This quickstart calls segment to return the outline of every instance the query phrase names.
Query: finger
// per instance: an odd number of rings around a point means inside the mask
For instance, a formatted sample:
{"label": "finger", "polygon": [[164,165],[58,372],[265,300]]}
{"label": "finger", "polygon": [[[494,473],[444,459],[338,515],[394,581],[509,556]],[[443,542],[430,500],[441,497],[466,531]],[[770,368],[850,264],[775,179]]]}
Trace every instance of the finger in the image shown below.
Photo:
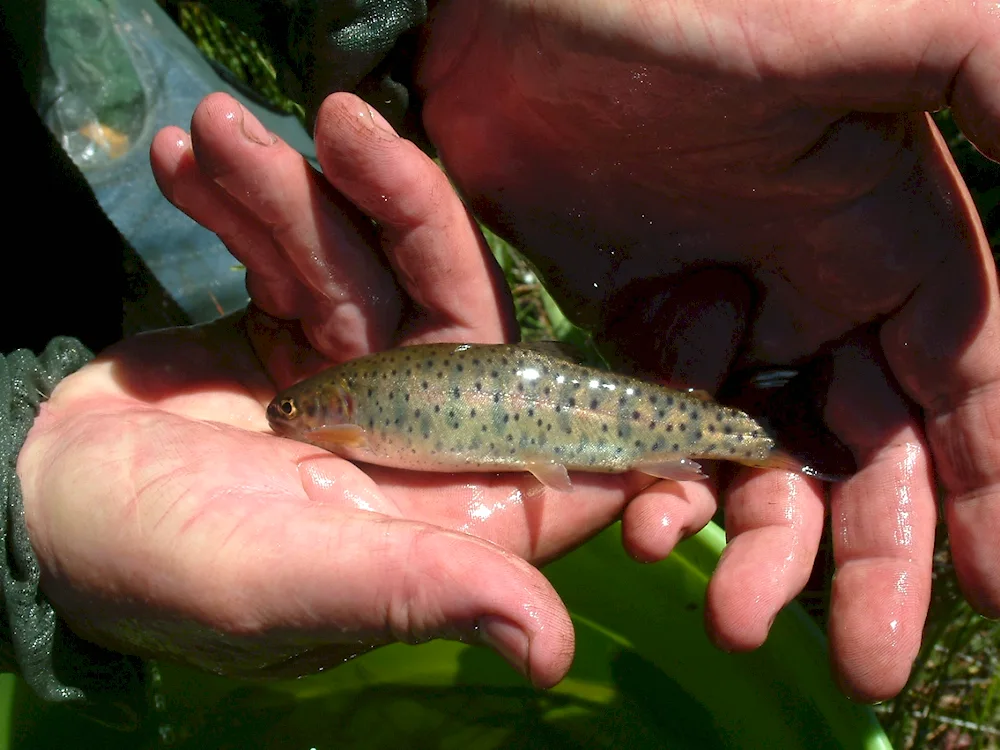
{"label": "finger", "polygon": [[934,185],[942,199],[935,207],[942,219],[940,265],[927,271],[926,279],[896,315],[883,326],[881,337],[889,364],[906,393],[924,409],[924,429],[945,494],[945,506],[956,573],[965,595],[981,613],[1000,617],[1000,547],[995,543],[1000,530],[1000,347],[1000,305],[994,264],[971,202],[936,130],[923,136],[935,141],[925,148],[942,156],[927,162],[920,179]]}
{"label": "finger", "polygon": [[680,541],[700,531],[712,518],[717,506],[714,487],[705,482],[684,482],[662,481],[643,491],[627,505],[622,517],[622,537],[623,545],[628,554],[639,562],[654,562],[666,558]]}
{"label": "finger", "polygon": [[480,232],[443,172],[412,143],[398,137],[382,116],[357,97],[344,93],[331,95],[319,110],[316,129],[317,153],[328,181],[377,223],[384,237],[383,248],[398,280],[419,309],[420,317],[407,333],[407,343],[423,340],[492,342],[511,339],[515,333],[511,304],[505,281]]}
{"label": "finger", "polygon": [[261,255],[252,267],[250,290],[257,291],[279,277],[294,274],[309,294],[298,302],[305,333],[316,347],[336,362],[389,346],[398,323],[402,304],[392,276],[381,260],[371,222],[332,188],[322,175],[315,171],[298,152],[267,133],[253,115],[227,94],[210,95],[197,107],[192,119],[192,141],[200,172],[221,187],[259,223],[278,249],[278,257]]}
{"label": "finger", "polygon": [[706,599],[706,623],[711,637],[722,649],[738,651],[754,649],[763,644],[778,612],[798,594],[808,581],[819,543],[824,517],[822,486],[817,481],[779,470],[741,472],[730,486],[726,500],[726,529],[729,542],[709,583]]}
{"label": "finger", "polygon": [[909,404],[890,384],[891,376],[870,345],[852,344],[837,352],[827,414],[834,431],[854,450],[861,468],[851,479],[833,486],[831,493],[832,538],[836,573],[833,582],[829,628],[833,665],[847,695],[863,701],[885,700],[897,694],[905,685],[919,648],[929,601],[936,513],[933,481],[925,446]]}
{"label": "finger", "polygon": [[[626,368],[638,370],[677,388],[693,387],[714,393],[723,380],[741,340],[752,293],[742,276],[726,270],[710,269],[667,279],[639,280],[627,285],[608,305],[606,341],[611,342],[606,352],[610,359]],[[656,482],[633,500],[623,513],[623,544],[630,555],[642,562],[663,559],[680,540],[700,530],[711,518],[717,506],[715,482],[666,482]]]}
{"label": "finger", "polygon": [[[487,542],[417,522],[393,519],[367,512],[335,516],[324,506],[314,506],[293,517],[284,517],[277,528],[269,513],[240,532],[259,550],[252,561],[231,559],[238,580],[220,580],[209,592],[230,597],[238,589],[250,612],[266,613],[270,610],[281,614],[253,624],[263,632],[292,625],[301,633],[314,635],[316,643],[393,642],[419,643],[437,637],[478,641],[492,648],[538,687],[552,687],[566,674],[573,658],[574,632],[568,615],[557,594],[541,573],[519,558]],[[308,553],[288,555],[288,549],[300,549]],[[228,566],[224,560],[216,569],[224,572]],[[239,544],[229,547],[240,556]]]}
{"label": "finger", "polygon": [[201,171],[195,158],[190,137],[178,128],[171,126],[161,130],[154,138],[150,151],[151,167],[159,189],[172,204],[195,221],[217,234],[232,254],[247,267],[248,290],[256,302],[274,315],[288,319],[298,318],[301,314],[300,303],[307,298],[306,291],[289,268],[271,234],[255,217]]}

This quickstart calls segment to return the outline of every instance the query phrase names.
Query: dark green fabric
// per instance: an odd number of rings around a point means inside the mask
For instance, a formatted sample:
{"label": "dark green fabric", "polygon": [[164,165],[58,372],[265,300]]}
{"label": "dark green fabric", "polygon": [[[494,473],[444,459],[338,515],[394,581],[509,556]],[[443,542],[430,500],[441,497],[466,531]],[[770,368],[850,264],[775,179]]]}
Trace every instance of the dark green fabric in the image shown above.
{"label": "dark green fabric", "polygon": [[410,91],[410,75],[416,30],[427,20],[428,0],[205,0],[206,5],[256,39],[266,40],[280,67],[282,89],[305,108],[311,123],[321,103],[331,92],[353,91],[376,109],[403,135],[426,148],[428,144],[421,125],[418,100]]}
{"label": "dark green fabric", "polygon": [[2,614],[0,618],[0,651],[4,668],[16,671],[39,696],[46,700],[79,704],[86,712],[103,723],[131,729],[139,723],[144,702],[143,667],[138,660],[82,642],[60,623],[50,603],[39,590],[40,566],[28,537],[20,483],[16,473],[17,457],[42,402],[47,399],[59,381],[91,360],[93,355],[77,340],[62,336],[51,341],[40,357],[22,349],[0,359],[0,456],[3,473],[0,482],[4,495],[4,520],[0,527],[0,539],[6,552],[0,567]]}

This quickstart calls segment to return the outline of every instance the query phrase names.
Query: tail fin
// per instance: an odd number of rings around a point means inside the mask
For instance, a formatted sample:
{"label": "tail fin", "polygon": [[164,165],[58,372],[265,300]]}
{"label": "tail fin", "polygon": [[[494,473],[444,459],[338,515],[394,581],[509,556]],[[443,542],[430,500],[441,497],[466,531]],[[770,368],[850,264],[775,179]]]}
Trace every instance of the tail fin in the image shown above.
{"label": "tail fin", "polygon": [[791,470],[826,481],[842,481],[857,472],[857,464],[852,451],[829,430],[824,421],[824,411],[833,365],[827,358],[814,361],[798,369],[787,368],[760,370],[737,375],[725,384],[719,394],[720,401],[744,410],[760,422],[775,440],[778,449],[768,462],[769,466]]}

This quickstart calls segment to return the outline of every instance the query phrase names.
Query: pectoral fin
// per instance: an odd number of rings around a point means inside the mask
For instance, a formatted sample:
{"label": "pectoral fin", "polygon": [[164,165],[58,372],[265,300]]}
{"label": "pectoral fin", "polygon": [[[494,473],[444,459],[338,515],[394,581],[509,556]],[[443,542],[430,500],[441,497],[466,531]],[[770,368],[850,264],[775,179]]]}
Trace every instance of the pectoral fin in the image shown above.
{"label": "pectoral fin", "polygon": [[535,476],[538,481],[546,487],[561,492],[569,492],[573,489],[571,480],[564,465],[555,463],[533,463],[526,466],[525,469]]}
{"label": "pectoral fin", "polygon": [[688,458],[676,458],[634,465],[634,469],[652,476],[677,481],[688,481],[705,479],[707,475],[702,472],[700,464]]}
{"label": "pectoral fin", "polygon": [[305,440],[312,444],[334,452],[340,447],[361,448],[367,447],[367,440],[365,430],[358,425],[350,424],[330,426],[308,430],[302,434]]}

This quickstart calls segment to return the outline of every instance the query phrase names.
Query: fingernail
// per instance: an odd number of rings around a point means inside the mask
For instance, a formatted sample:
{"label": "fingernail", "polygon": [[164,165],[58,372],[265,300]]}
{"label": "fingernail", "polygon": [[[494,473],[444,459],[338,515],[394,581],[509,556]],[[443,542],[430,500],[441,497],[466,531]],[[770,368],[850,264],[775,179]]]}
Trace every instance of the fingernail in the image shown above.
{"label": "fingernail", "polygon": [[241,130],[248,139],[260,145],[268,146],[273,144],[276,139],[260,122],[251,112],[241,105],[240,106],[242,113],[241,126]]}
{"label": "fingernail", "polygon": [[368,107],[368,111],[371,122],[382,131],[398,139],[398,135],[388,121],[373,107]]}
{"label": "fingernail", "polygon": [[496,651],[522,674],[530,679],[529,668],[529,640],[526,634],[520,628],[509,621],[498,617],[487,617],[480,621],[480,638],[483,643]]}

